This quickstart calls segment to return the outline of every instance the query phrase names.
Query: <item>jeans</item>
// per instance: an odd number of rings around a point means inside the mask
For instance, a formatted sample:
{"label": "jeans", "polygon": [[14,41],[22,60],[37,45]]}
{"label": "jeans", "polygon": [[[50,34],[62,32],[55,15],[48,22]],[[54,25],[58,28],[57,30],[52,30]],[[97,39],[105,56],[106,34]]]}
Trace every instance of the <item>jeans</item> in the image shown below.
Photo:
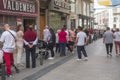
{"label": "jeans", "polygon": [[85,57],[88,57],[84,46],[77,46],[77,48],[78,58],[81,59],[82,57],[82,52]]}
{"label": "jeans", "polygon": [[107,45],[106,43],[106,48],[107,54],[111,53],[112,51],[113,43],[108,43]]}
{"label": "jeans", "polygon": [[32,64],[32,68],[35,68],[36,66],[36,60],[35,55],[36,47],[34,46],[31,48],[30,49],[27,45],[25,48],[26,52],[26,68],[30,68],[30,56],[31,54]]}
{"label": "jeans", "polygon": [[60,44],[58,43],[56,43],[56,54],[57,52],[60,53]]}
{"label": "jeans", "polygon": [[53,47],[54,49],[54,44],[52,43],[48,43],[48,48],[50,49],[51,53],[51,57],[54,57],[54,52]]}
{"label": "jeans", "polygon": [[66,54],[65,55],[66,49],[66,43],[64,42],[60,42],[60,56],[65,56]]}

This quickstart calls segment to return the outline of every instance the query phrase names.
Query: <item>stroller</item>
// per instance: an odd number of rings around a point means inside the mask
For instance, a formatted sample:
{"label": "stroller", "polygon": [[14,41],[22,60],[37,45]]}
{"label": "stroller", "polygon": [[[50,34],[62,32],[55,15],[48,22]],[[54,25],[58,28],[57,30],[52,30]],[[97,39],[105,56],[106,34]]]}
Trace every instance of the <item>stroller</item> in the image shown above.
{"label": "stroller", "polygon": [[43,61],[44,59],[48,59],[49,55],[48,50],[48,45],[45,41],[41,40],[38,40],[38,42],[37,46],[39,49],[38,53],[36,55],[36,59],[37,57],[40,61],[40,65],[43,65]]}

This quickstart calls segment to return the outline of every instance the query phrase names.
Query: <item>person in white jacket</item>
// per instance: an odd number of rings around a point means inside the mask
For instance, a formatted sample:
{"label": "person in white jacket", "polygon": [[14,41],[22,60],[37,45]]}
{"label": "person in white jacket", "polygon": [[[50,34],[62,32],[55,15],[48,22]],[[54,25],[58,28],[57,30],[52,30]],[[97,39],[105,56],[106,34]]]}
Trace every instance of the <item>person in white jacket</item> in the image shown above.
{"label": "person in white jacket", "polygon": [[120,33],[119,29],[116,29],[115,33],[114,34],[114,42],[115,44],[116,56],[120,56]]}

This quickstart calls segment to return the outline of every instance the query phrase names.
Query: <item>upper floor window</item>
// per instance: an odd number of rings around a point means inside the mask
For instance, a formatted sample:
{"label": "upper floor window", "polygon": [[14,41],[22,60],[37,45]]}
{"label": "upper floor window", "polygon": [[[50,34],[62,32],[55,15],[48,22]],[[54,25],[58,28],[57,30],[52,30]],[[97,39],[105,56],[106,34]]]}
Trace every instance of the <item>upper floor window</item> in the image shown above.
{"label": "upper floor window", "polygon": [[76,0],[69,0],[72,2],[76,2]]}

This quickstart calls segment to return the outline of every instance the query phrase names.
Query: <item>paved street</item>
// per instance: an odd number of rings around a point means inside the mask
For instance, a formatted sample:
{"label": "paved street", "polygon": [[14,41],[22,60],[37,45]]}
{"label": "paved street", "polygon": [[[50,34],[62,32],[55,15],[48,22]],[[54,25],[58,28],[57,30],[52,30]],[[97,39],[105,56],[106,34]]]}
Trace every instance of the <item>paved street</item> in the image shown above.
{"label": "paved street", "polygon": [[7,80],[49,80],[47,79],[52,80],[119,80],[120,78],[120,57],[116,57],[115,55],[115,51],[113,49],[113,57],[111,58],[106,57],[106,53],[104,44],[102,43],[102,39],[98,40],[99,41],[94,42],[86,47],[87,52],[89,56],[89,60],[87,61],[81,60],[83,61],[77,61],[77,55],[75,50],[75,54],[68,54],[68,56],[63,58],[56,56],[55,60],[49,60],[45,61],[44,65],[43,66],[37,65],[37,68],[33,69],[28,69],[22,68],[20,73],[18,74],[15,73],[13,78],[7,78]]}

